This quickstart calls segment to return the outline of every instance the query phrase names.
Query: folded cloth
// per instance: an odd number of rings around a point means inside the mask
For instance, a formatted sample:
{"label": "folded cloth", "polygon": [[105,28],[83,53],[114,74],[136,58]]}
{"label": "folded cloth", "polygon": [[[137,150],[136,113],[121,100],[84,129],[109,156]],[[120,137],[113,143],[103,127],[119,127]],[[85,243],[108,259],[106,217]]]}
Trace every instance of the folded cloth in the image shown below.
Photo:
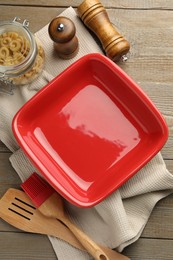
{"label": "folded cloth", "polygon": [[[99,243],[111,248],[115,248],[121,252],[126,246],[131,244],[139,238],[156,203],[161,199],[173,192],[173,175],[168,171],[160,153],[158,153],[152,160],[135,175],[120,188],[103,201],[94,207],[85,209],[79,208],[66,201],[66,208],[70,218],[94,240]],[[28,100],[43,86],[77,59],[85,54],[93,52],[102,52],[100,48],[77,16],[74,10],[70,7],[64,11],[61,15],[68,17],[75,23],[77,31],[77,36],[79,40],[79,52],[76,57],[70,60],[61,60],[52,56],[52,43],[48,35],[46,26],[35,34],[41,39],[46,53],[46,60],[45,69],[40,77],[31,84],[15,89],[14,95],[10,96],[0,95],[0,137],[3,142],[13,153],[9,159],[12,165],[20,177],[23,182],[33,171],[37,171],[30,161],[17,144],[11,130],[11,122],[15,114],[22,105]],[[83,260],[92,258],[88,254],[74,248],[63,241],[52,237],[49,237],[58,259],[63,260],[78,259]],[[173,120],[169,118],[169,122],[173,122]]]}
{"label": "folded cloth", "polygon": [[[158,153],[152,160],[118,190],[96,206],[89,209],[78,208],[67,202],[66,203],[66,208],[72,220],[96,241],[111,248],[115,248],[119,251],[122,251],[125,247],[138,239],[146,224],[154,206],[159,200],[168,195],[173,191],[173,176],[167,169],[160,153]],[[10,158],[12,165],[23,181],[33,172],[37,171],[24,154],[20,148]],[[68,250],[68,245],[65,246],[63,242],[56,239],[52,239],[54,247],[57,252],[59,259],[69,259],[68,254],[75,257],[75,259],[91,259],[86,257],[84,252],[84,256],[78,255],[78,250],[74,250],[73,255],[70,249]],[[61,247],[66,247],[65,253]]]}

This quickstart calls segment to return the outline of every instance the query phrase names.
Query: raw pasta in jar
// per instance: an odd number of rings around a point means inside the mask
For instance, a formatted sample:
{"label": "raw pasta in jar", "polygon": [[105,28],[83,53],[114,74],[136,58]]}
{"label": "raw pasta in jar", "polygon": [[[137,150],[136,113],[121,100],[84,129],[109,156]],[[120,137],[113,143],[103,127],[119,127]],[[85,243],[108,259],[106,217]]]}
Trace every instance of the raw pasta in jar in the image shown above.
{"label": "raw pasta in jar", "polygon": [[25,23],[21,24],[15,21],[11,22],[4,22],[0,23],[0,75],[2,80],[3,76],[5,80],[7,79],[11,81],[15,85],[22,85],[27,84],[33,81],[37,77],[38,77],[44,67],[45,57],[44,51],[41,42],[35,37],[32,34],[27,27]]}

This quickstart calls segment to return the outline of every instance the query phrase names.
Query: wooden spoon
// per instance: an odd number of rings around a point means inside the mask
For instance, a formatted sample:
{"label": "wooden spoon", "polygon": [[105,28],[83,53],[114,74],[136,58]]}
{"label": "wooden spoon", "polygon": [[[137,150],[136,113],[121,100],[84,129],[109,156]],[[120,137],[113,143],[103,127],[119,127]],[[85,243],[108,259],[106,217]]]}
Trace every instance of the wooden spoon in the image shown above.
{"label": "wooden spoon", "polygon": [[[15,189],[9,189],[0,200],[0,217],[7,222],[15,227],[27,232],[43,234],[47,235],[51,235],[61,239],[67,242],[73,246],[81,250],[85,250],[81,243],[79,241],[70,231],[67,226],[63,225],[60,221],[52,218],[48,218],[42,214],[39,210],[34,207],[31,201],[28,197],[23,191]],[[129,258],[121,254],[102,245],[97,245],[106,253],[110,260],[128,260]]]}

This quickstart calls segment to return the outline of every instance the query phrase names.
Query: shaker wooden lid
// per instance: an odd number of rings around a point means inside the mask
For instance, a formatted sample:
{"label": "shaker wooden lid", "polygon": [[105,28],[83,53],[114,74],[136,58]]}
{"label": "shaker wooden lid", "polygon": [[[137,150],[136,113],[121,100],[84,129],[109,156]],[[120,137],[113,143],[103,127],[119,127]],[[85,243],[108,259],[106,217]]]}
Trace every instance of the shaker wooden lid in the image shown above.
{"label": "shaker wooden lid", "polygon": [[54,42],[60,43],[64,43],[69,41],[75,36],[76,30],[74,23],[68,18],[66,17],[60,16],[56,18],[55,18],[50,22],[48,30],[50,37]]}

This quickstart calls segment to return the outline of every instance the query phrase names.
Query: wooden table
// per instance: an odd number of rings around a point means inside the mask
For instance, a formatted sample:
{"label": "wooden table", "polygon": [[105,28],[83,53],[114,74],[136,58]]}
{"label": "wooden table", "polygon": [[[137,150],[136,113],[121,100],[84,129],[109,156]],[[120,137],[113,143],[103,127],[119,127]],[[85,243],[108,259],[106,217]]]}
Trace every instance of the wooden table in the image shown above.
{"label": "wooden table", "polygon": [[[112,22],[118,27],[120,32],[128,39],[131,44],[131,49],[129,61],[122,65],[123,70],[127,72],[142,88],[149,96],[160,110],[166,117],[170,130],[170,135],[168,141],[162,150],[162,154],[169,170],[173,172],[173,122],[170,120],[173,115],[173,15],[173,1],[169,0],[165,1],[161,0],[149,1],[140,0],[136,1],[126,0],[121,1],[115,0],[101,0],[106,9]],[[173,194],[158,203],[153,211],[146,227],[139,240],[124,250],[124,254],[136,260],[147,260],[151,259],[164,260],[173,259]],[[51,260],[56,259],[55,254],[47,237],[40,235],[34,235],[25,233],[13,228],[0,219],[0,260],[10,259],[14,260],[23,259],[47,259]],[[68,7],[68,3],[75,8],[83,1],[77,0],[68,1],[60,0],[0,0],[0,6],[1,20],[10,20],[17,16],[30,21],[30,29],[34,33],[45,25],[58,14]],[[1,142],[0,145],[0,196],[10,187],[19,187],[20,181],[17,175],[10,164],[8,159],[11,153]]]}

